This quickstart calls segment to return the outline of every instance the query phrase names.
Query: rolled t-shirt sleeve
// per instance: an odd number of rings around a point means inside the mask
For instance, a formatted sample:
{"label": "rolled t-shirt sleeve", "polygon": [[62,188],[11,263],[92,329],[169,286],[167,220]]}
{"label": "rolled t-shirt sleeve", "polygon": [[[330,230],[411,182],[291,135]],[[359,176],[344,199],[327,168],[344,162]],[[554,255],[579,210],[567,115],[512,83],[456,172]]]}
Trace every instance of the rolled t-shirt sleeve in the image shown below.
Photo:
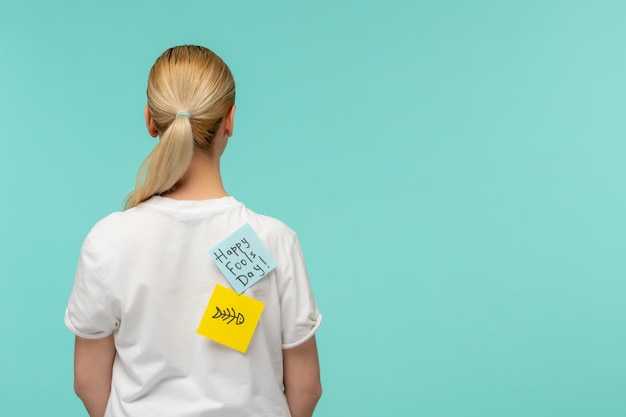
{"label": "rolled t-shirt sleeve", "polygon": [[96,339],[105,337],[112,334],[119,325],[119,318],[115,313],[114,304],[97,253],[88,235],[81,250],[73,288],[65,314],[65,324],[75,335],[89,339]]}
{"label": "rolled t-shirt sleeve", "polygon": [[295,235],[284,266],[281,285],[282,289],[280,297],[283,347],[285,349],[296,347],[311,338],[320,326],[322,317],[318,309],[310,284],[303,256],[298,239]]}

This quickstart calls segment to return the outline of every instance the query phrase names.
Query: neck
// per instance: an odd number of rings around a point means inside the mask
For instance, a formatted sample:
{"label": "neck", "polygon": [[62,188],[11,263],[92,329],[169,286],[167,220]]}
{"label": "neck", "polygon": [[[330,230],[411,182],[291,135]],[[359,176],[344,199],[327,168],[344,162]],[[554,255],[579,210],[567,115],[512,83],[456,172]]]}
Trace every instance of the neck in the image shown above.
{"label": "neck", "polygon": [[220,168],[220,158],[211,156],[199,151],[194,150],[191,162],[187,171],[183,177],[176,185],[174,189],[162,195],[166,197],[179,200],[204,200],[224,197],[228,195],[224,188],[221,177]]}

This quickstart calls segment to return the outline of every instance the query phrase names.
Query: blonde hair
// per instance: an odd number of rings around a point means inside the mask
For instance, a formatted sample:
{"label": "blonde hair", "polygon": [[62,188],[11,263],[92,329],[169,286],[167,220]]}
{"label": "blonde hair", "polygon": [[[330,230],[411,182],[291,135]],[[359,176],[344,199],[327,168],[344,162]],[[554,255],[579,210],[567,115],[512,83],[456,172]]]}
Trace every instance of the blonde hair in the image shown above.
{"label": "blonde hair", "polygon": [[[213,140],[222,120],[235,103],[235,86],[233,77],[227,65],[212,51],[204,47],[187,45],[170,48],[159,57],[151,68],[148,80],[147,95],[149,112],[159,133],[159,142],[142,163],[138,173],[134,190],[126,197],[125,209],[134,207],[153,196],[163,193],[173,188],[186,172],[191,160],[194,148],[210,154]],[[185,111],[186,115],[177,115]]]}

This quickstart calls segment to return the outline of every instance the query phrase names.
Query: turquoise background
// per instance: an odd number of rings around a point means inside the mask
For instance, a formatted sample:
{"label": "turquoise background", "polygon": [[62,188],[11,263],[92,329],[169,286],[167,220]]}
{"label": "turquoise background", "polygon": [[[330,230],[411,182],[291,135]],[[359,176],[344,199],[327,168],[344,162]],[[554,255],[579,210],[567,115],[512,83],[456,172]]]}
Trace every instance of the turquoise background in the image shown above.
{"label": "turquoise background", "polygon": [[325,392],[315,416],[427,416],[431,417],[626,416],[626,304],[625,221],[626,1],[321,1],[311,2],[269,1],[101,2],[85,1],[0,2],[0,176],[2,183],[0,397],[0,416],[86,416],[72,389],[73,335],[62,324],[81,242],[96,220],[121,207],[123,196],[131,189],[138,165],[154,144],[142,122],[148,68],[162,51],[175,44],[196,43],[212,47],[231,67],[238,85],[236,128],[223,164],[227,190],[256,211],[281,218],[300,234],[324,322],[318,334]]}

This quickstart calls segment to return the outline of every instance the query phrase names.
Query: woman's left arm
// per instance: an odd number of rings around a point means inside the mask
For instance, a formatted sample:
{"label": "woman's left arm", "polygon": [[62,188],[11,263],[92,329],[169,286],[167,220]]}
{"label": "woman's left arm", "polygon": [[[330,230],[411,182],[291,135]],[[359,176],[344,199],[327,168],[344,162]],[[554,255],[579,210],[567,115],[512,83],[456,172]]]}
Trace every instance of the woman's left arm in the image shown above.
{"label": "woman's left arm", "polygon": [[74,390],[85,406],[88,412],[90,417],[103,417],[108,401],[110,395],[113,364],[116,352],[113,335],[100,339],[87,339],[76,336],[74,363]]}

